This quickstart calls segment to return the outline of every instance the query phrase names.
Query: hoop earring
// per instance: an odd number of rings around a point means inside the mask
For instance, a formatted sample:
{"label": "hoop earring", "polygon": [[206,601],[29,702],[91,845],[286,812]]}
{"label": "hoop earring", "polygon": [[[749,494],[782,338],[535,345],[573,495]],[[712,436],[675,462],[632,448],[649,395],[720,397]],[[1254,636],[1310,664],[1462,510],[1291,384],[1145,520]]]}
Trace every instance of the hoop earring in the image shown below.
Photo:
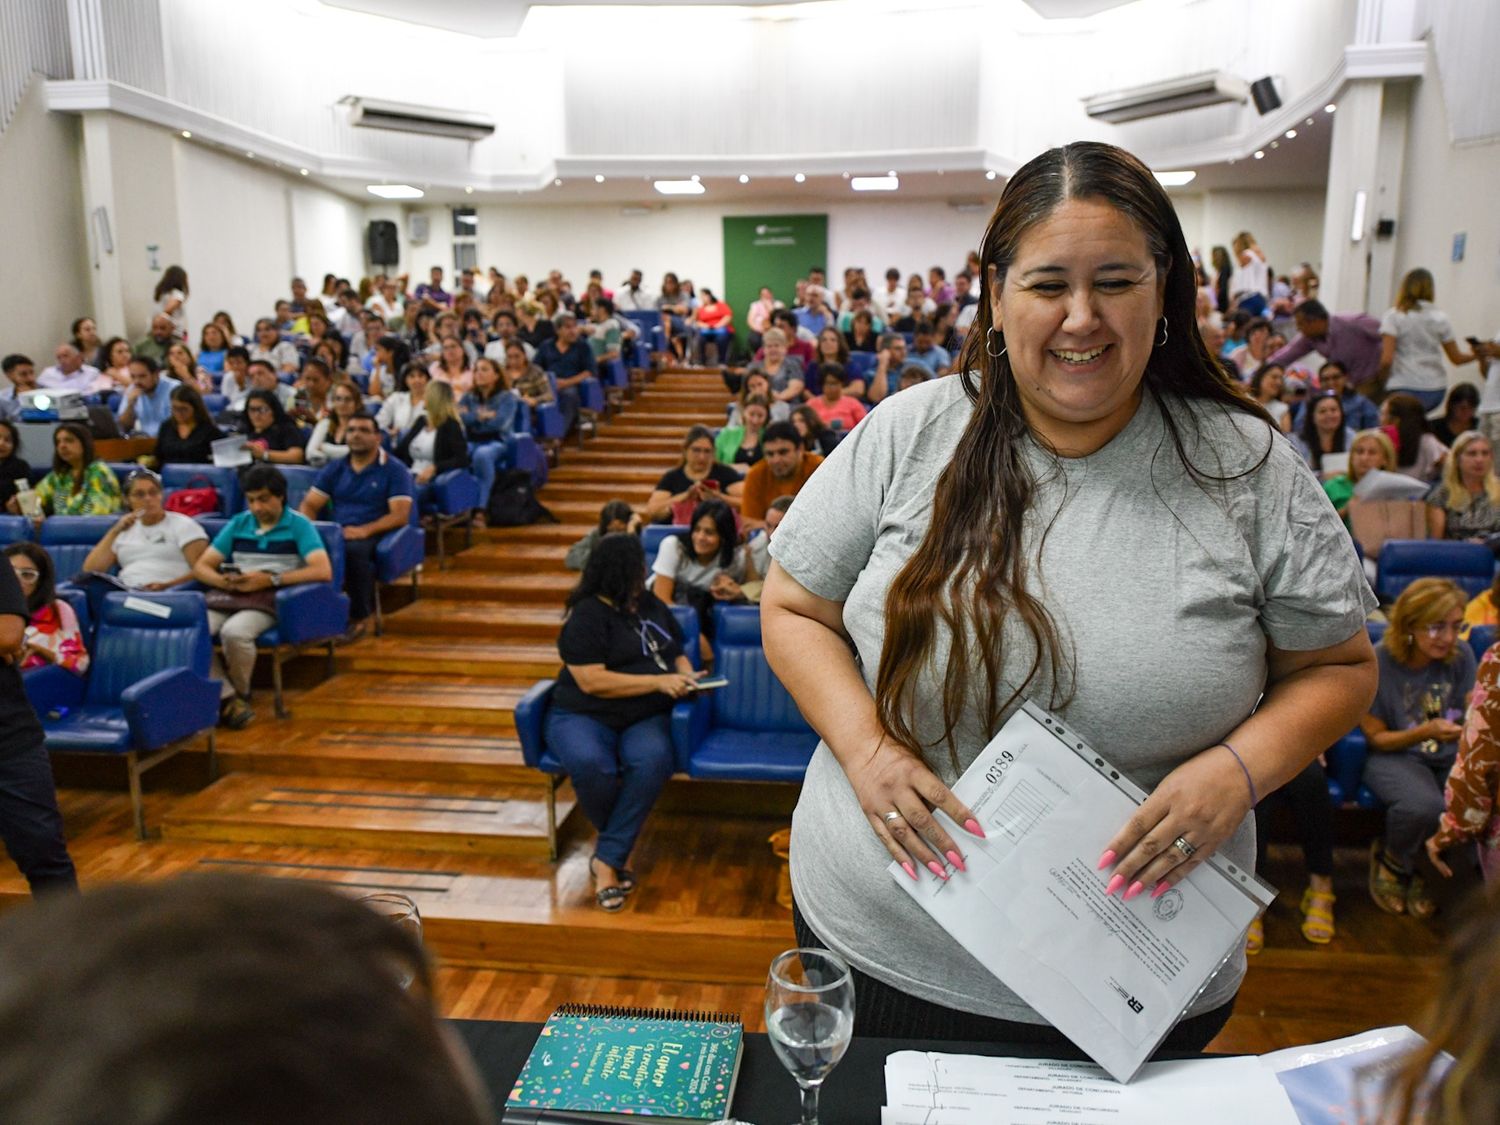
{"label": "hoop earring", "polygon": [[1162,325],[1162,335],[1160,340],[1156,342],[1156,347],[1164,347],[1168,340],[1168,325],[1167,318],[1163,315],[1161,319]]}
{"label": "hoop earring", "polygon": [[992,326],[986,331],[985,346],[985,352],[992,358],[998,359],[1006,354],[1008,346],[1003,343],[1003,334],[1001,334],[1002,346],[999,352],[992,351],[990,347],[991,341],[991,335],[997,334],[997,330]]}

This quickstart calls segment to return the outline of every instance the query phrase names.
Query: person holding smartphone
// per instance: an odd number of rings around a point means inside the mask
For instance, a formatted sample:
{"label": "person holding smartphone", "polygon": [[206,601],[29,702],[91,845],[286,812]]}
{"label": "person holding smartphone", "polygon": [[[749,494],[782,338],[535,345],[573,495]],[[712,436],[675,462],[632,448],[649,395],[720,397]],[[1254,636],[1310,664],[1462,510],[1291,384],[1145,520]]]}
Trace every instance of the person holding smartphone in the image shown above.
{"label": "person holding smartphone", "polygon": [[653,523],[671,523],[676,512],[686,517],[701,502],[719,493],[731,497],[738,497],[744,489],[744,481],[733,468],[715,460],[715,436],[710,428],[697,424],[688,431],[683,447],[683,460],[678,466],[662,475],[646,502],[644,519]]}

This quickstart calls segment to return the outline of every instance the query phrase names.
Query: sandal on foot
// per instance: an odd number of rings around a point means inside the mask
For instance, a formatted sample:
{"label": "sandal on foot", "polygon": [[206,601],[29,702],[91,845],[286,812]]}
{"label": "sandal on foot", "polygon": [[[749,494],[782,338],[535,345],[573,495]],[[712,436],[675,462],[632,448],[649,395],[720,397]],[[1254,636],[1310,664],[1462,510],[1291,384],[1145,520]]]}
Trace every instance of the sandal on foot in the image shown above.
{"label": "sandal on foot", "polygon": [[[589,863],[590,874],[595,886],[595,896],[596,904],[602,909],[609,912],[614,912],[619,910],[624,906],[627,893],[622,886],[616,885],[600,888],[598,884],[598,877],[595,873],[594,862],[598,857],[591,857]],[[607,870],[614,871],[609,865],[604,864]],[[603,864],[603,860],[598,861]]]}
{"label": "sandal on foot", "polygon": [[1377,906],[1384,912],[1399,915],[1407,912],[1407,888],[1404,878],[1384,861],[1382,841],[1377,840],[1371,843],[1368,883],[1370,895]]}
{"label": "sandal on foot", "polygon": [[1336,895],[1331,892],[1320,892],[1309,886],[1302,895],[1301,908],[1304,917],[1301,926],[1301,934],[1310,943],[1323,945],[1331,942],[1336,933],[1333,912]]}
{"label": "sandal on foot", "polygon": [[1263,918],[1258,916],[1250,925],[1247,933],[1245,951],[1247,955],[1255,955],[1263,950],[1265,942],[1264,924]]}
{"label": "sandal on foot", "polygon": [[1437,913],[1437,905],[1427,894],[1424,882],[1420,876],[1412,875],[1406,889],[1406,911],[1409,916],[1423,921],[1431,918]]}
{"label": "sandal on foot", "polygon": [[627,868],[616,868],[615,872],[619,882],[619,886],[625,895],[631,894],[637,888],[637,878],[634,872]]}

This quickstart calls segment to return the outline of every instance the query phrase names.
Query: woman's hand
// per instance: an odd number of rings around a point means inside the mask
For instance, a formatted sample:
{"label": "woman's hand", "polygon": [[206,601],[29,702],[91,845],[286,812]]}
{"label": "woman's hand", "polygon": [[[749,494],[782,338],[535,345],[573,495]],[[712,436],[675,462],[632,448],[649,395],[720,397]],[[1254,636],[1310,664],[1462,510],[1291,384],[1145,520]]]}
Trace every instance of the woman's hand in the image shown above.
{"label": "woman's hand", "polygon": [[29,641],[23,644],[22,657],[33,655],[38,656],[48,663],[57,664],[57,655],[50,649],[33,641]]}
{"label": "woman's hand", "polygon": [[[1113,874],[1106,893],[1124,889],[1127,900],[1149,889],[1155,896],[1179,881],[1209,857],[1240,825],[1251,808],[1247,777],[1233,754],[1220,744],[1191,757],[1167,775],[1108,845],[1099,865],[1101,869],[1113,867]],[[1174,842],[1181,837],[1194,849],[1191,858],[1184,855]]]}
{"label": "woman's hand", "polygon": [[654,677],[658,690],[674,699],[679,699],[695,690],[697,681],[702,674],[700,671],[692,674],[674,673],[663,673]]}
{"label": "woman's hand", "polygon": [[138,521],[139,514],[136,510],[125,512],[111,529],[110,534],[117,535],[122,533],[130,528]]}
{"label": "woman's hand", "polygon": [[415,474],[414,478],[417,483],[424,484],[432,480],[436,474],[435,465],[426,465]]}
{"label": "woman's hand", "polygon": [[1461,725],[1445,718],[1435,718],[1425,722],[1415,730],[1424,738],[1444,742],[1454,741],[1460,737],[1463,729]]}
{"label": "woman's hand", "polygon": [[710,593],[716,600],[733,601],[743,596],[742,586],[726,573],[721,572],[713,581],[710,588]]}
{"label": "woman's hand", "polygon": [[1427,855],[1432,866],[1445,878],[1451,878],[1453,874],[1451,867],[1444,862],[1442,849],[1437,846],[1437,836],[1435,835],[1426,840],[1425,845]]}
{"label": "woman's hand", "polygon": [[917,877],[916,866],[925,867],[938,877],[947,880],[946,864],[966,870],[959,848],[931,811],[939,808],[955,822],[980,839],[984,834],[973,814],[924,763],[915,753],[883,739],[866,759],[842,763],[844,769],[875,835],[914,881]]}

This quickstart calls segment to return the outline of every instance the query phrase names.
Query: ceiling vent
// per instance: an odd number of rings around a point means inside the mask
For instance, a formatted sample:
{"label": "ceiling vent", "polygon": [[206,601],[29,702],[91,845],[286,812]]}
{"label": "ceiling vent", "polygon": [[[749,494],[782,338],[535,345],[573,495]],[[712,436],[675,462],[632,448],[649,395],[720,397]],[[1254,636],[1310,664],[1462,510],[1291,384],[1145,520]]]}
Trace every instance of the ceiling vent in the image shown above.
{"label": "ceiling vent", "polygon": [[1089,117],[1113,123],[1120,123],[1224,103],[1244,103],[1248,97],[1248,86],[1243,80],[1221,71],[1213,71],[1093,96],[1083,99],[1086,112]]}
{"label": "ceiling vent", "polygon": [[481,114],[352,96],[341,99],[341,104],[349,106],[351,123],[357,126],[475,141],[483,140],[495,133],[494,121]]}

